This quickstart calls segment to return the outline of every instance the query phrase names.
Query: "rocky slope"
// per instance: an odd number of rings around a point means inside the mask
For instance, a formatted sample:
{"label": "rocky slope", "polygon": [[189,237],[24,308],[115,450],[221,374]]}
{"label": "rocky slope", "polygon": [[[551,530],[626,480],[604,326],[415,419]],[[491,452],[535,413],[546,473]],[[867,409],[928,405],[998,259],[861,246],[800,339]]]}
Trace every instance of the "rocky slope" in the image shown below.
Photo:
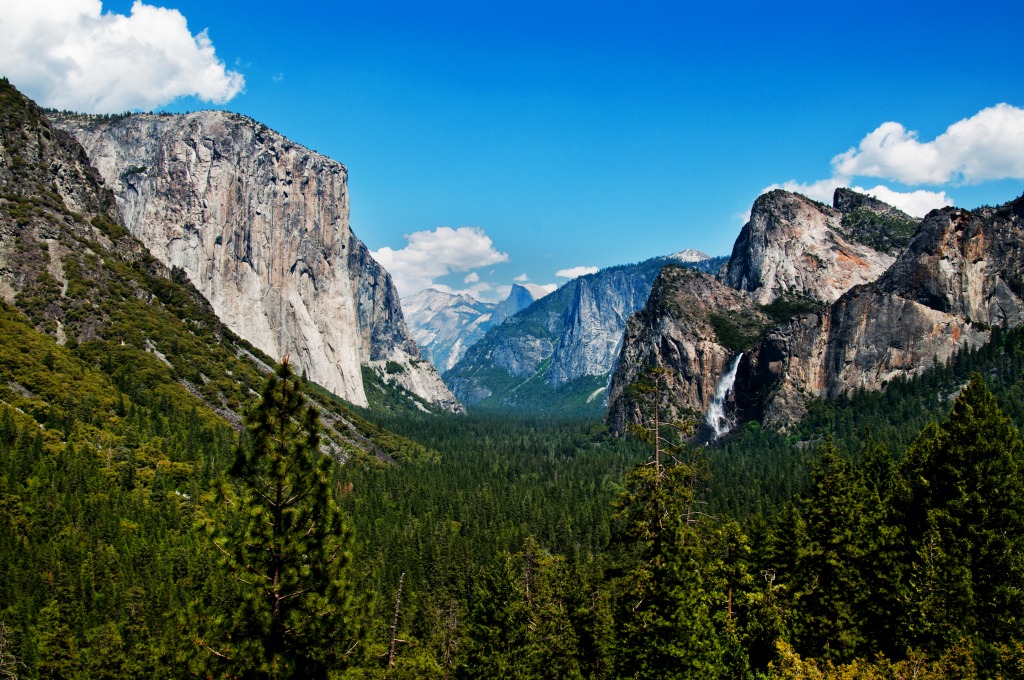
{"label": "rocky slope", "polygon": [[752,299],[760,304],[768,304],[781,295],[793,295],[831,303],[852,286],[872,281],[882,274],[894,260],[891,247],[880,250],[871,246],[869,236],[884,230],[869,218],[884,208],[885,214],[896,210],[872,199],[856,201],[849,195],[853,193],[841,190],[835,207],[828,207],[798,194],[777,190],[761,195],[754,203],[749,221],[742,229],[721,279],[728,286],[750,293]]}
{"label": "rocky slope", "polygon": [[[571,281],[491,331],[467,352],[461,361],[445,374],[445,380],[462,402],[488,407],[556,411],[598,410],[602,407],[609,377],[617,357],[626,320],[646,302],[654,279],[665,264],[678,259],[655,258],[638,264],[610,268]],[[690,262],[690,266],[718,267],[721,263],[705,257],[704,261]]]}
{"label": "rocky slope", "polygon": [[754,360],[750,383],[753,390],[766,390],[770,395],[764,404],[764,419],[769,425],[784,427],[803,414],[807,396],[831,398],[858,389],[881,390],[888,381],[920,372],[936,361],[945,361],[962,348],[983,344],[988,338],[990,325],[1018,326],[1024,318],[1024,287],[1020,284],[1024,266],[1024,197],[1002,206],[968,211],[952,208],[930,212],[905,251],[881,278],[869,285],[852,288],[824,313],[806,316],[769,333]]}
{"label": "rocky slope", "polygon": [[229,328],[274,358],[288,355],[315,381],[353,403],[366,405],[361,372],[365,364],[390,377],[383,369],[389,360],[407,367],[406,380],[422,398],[452,410],[460,407],[429,364],[420,360],[419,349],[406,330],[398,298],[390,277],[372,258],[350,229],[346,167],[296,144],[246,117],[224,112],[208,111],[184,115],[131,115],[114,119],[56,115],[55,122],[78,138],[115,196],[126,226],[164,265],[182,270]]}
{"label": "rocky slope", "polygon": [[427,289],[406,298],[402,302],[406,321],[414,339],[422,350],[425,357],[441,372],[451,369],[461,358],[470,347],[483,338],[487,330],[498,325],[545,295],[547,291],[537,286],[523,286],[514,283],[507,299],[496,304],[479,301],[469,295],[455,295],[433,289]]}
{"label": "rocky slope", "polygon": [[[667,369],[661,418],[667,421],[703,414],[715,393],[718,380],[738,351],[743,350],[743,337],[756,337],[769,322],[768,316],[746,295],[721,283],[710,275],[670,265],[662,270],[643,309],[628,319],[621,352],[611,383],[608,400],[608,421],[615,431],[622,432],[628,422],[641,422],[646,404],[625,392],[629,386],[642,379],[650,366]],[[736,320],[741,320],[746,328],[737,328]]]}
{"label": "rocky slope", "polygon": [[[706,292],[720,309],[710,313],[717,336],[733,339],[716,346],[706,346],[707,325],[677,323],[680,303],[701,310],[700,296],[688,295],[693,284],[666,278],[655,285],[670,291],[653,300],[632,325],[645,331],[628,333],[613,386],[609,417],[619,429],[639,412],[626,392],[643,363],[664,366],[680,375],[670,394],[680,407],[703,413],[708,404],[708,385],[724,371],[721,344],[728,346],[730,358],[743,351],[736,380],[734,409],[744,417],[762,419],[767,425],[783,429],[804,415],[808,397],[834,398],[858,389],[881,390],[888,381],[922,371],[934,361],[944,361],[963,348],[985,342],[990,324],[1019,325],[1024,314],[1022,274],[1024,267],[1023,198],[1000,207],[966,211],[952,208],[932,212],[920,223],[876,200],[842,189],[837,191],[832,209],[784,192],[772,192],[759,198],[720,281],[744,293],[755,307],[745,310],[730,308],[722,291]],[[679,362],[679,347],[697,348],[695,357]],[[887,256],[892,263],[875,280],[867,280]],[[808,259],[796,251],[814,244],[820,256]],[[693,370],[693,365],[709,367],[705,375]]]}

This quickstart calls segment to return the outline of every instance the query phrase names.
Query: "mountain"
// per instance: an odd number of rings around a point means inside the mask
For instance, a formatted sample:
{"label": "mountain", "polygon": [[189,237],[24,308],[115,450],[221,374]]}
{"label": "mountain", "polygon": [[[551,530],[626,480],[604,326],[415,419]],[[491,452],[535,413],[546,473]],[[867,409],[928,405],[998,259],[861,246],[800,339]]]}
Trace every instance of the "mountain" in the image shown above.
{"label": "mountain", "polygon": [[367,405],[362,367],[370,367],[377,376],[447,410],[461,409],[432,366],[423,359],[404,322],[397,292],[390,278],[350,229],[347,171],[343,165],[296,144],[247,117],[220,111],[206,111],[184,115],[144,114],[110,117],[52,114],[56,125],[76,136],[114,196],[126,227],[164,266],[182,273],[208,301],[227,327],[272,357],[290,356],[312,380],[354,404]]}
{"label": "mountain", "polygon": [[770,392],[762,415],[768,424],[782,428],[804,413],[806,398],[821,397],[832,399],[859,389],[878,390],[894,379],[916,375],[936,362],[945,363],[958,351],[986,343],[992,326],[1017,327],[1024,319],[1024,196],[1002,206],[969,211],[953,208],[933,211],[925,218],[910,244],[884,275],[871,284],[851,289],[825,311],[799,318],[770,332],[751,361],[749,383],[753,389]]}
{"label": "mountain", "polygon": [[793,295],[831,303],[852,286],[872,281],[882,274],[895,260],[891,247],[881,250],[870,245],[868,234],[890,231],[860,216],[875,215],[878,210],[895,220],[902,219],[913,230],[917,221],[877,201],[854,203],[846,197],[853,193],[842,189],[833,209],[798,194],[775,189],[758,197],[753,205],[750,218],[739,234],[721,280],[730,287],[750,293],[753,300],[760,304],[768,304],[781,295]]}
{"label": "mountain", "polygon": [[[654,288],[661,291],[630,324],[611,391],[609,419],[617,429],[638,418],[640,408],[628,391],[647,365],[665,366],[675,377],[668,394],[678,412],[705,413],[725,366],[741,354],[728,407],[741,419],[758,418],[771,427],[784,429],[804,415],[808,398],[832,399],[861,389],[878,390],[894,379],[916,375],[937,361],[944,362],[961,349],[985,343],[992,325],[1016,326],[1021,322],[1024,262],[1021,225],[1024,197],[1000,207],[968,211],[952,208],[933,211],[920,222],[875,199],[840,188],[831,208],[789,192],[774,191],[759,197],[718,280],[686,278],[666,269]],[[745,308],[734,299],[732,291],[742,292],[749,301]]]}
{"label": "mountain", "polygon": [[491,326],[498,326],[510,317],[529,307],[533,302],[546,296],[549,291],[535,284],[513,284],[508,297],[494,307],[491,320]]}
{"label": "mountain", "polygon": [[[484,408],[598,413],[603,406],[608,380],[618,353],[627,318],[645,304],[655,277],[664,265],[680,259],[662,257],[635,264],[609,268],[571,281],[490,331],[451,369],[444,374],[445,381],[462,402]],[[721,265],[721,260],[702,259],[688,265],[711,270]],[[679,257],[696,257],[691,253]]]}
{"label": "mountain", "polygon": [[470,347],[483,337],[487,330],[522,310],[548,293],[544,288],[530,284],[513,284],[509,297],[497,304],[478,301],[470,295],[457,295],[433,289],[426,289],[404,299],[402,303],[406,320],[414,339],[420,346],[425,356],[439,371],[443,372],[453,367]]}
{"label": "mountain", "polygon": [[466,348],[481,338],[490,326],[495,305],[478,301],[469,295],[456,295],[433,289],[426,289],[404,299],[402,303],[406,320],[414,339],[420,346],[425,357],[441,372],[452,367],[464,353]]}
{"label": "mountain", "polygon": [[[0,78],[0,292],[0,331],[6,339],[0,345],[0,401],[14,408],[55,447],[70,441],[111,450],[120,462],[137,455],[133,448],[148,438],[128,415],[158,414],[168,422],[189,423],[217,434],[230,450],[231,427],[240,427],[243,410],[255,400],[273,360],[225,326],[205,299],[180,273],[161,264],[122,225],[115,198],[75,138],[51,125],[43,112],[5,80]],[[316,393],[325,428],[324,448],[343,460],[354,455],[399,456],[404,445],[390,446],[397,438],[377,429],[325,393]],[[162,460],[181,437],[200,436],[184,430],[164,432]],[[180,453],[192,459],[198,452]]]}

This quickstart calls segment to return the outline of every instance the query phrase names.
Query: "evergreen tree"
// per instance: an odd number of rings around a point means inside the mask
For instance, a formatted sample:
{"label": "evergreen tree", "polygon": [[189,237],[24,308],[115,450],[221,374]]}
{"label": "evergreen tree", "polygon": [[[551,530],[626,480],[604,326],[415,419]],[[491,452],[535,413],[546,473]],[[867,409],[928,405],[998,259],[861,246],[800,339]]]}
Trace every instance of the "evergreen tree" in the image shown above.
{"label": "evergreen tree", "polygon": [[235,610],[216,617],[221,639],[204,644],[214,660],[230,664],[230,674],[253,678],[324,678],[329,670],[342,666],[351,642],[349,615],[350,589],[346,581],[351,533],[335,501],[331,476],[332,459],[321,452],[317,411],[304,400],[301,382],[286,361],[267,380],[260,403],[248,416],[248,441],[239,445],[230,480],[222,485],[218,494],[220,517],[207,523],[224,565],[236,582],[239,600]]}
{"label": "evergreen tree", "polygon": [[[797,550],[793,586],[795,608],[801,613],[795,625],[794,642],[800,652],[837,661],[847,661],[866,651],[878,631],[869,630],[869,601],[889,593],[889,582],[882,562],[891,542],[884,506],[875,484],[870,484],[865,474],[867,464],[857,465],[840,455],[830,438],[821,449],[819,461],[812,472],[812,487],[801,505],[806,529]],[[878,455],[870,452],[871,467],[875,469]]]}
{"label": "evergreen tree", "polygon": [[1020,621],[1024,620],[1024,488],[1021,476],[1024,450],[1018,431],[1000,410],[980,375],[975,374],[957,399],[946,422],[924,429],[901,467],[898,508],[904,531],[902,548],[909,573],[904,599],[907,604],[903,619],[905,643],[935,650],[949,648],[970,636],[983,643],[1012,643],[1021,641]]}
{"label": "evergreen tree", "polygon": [[630,429],[653,448],[650,460],[627,474],[625,491],[615,502],[613,538],[620,551],[614,613],[616,640],[616,668],[618,676],[640,678],[704,678],[727,677],[735,673],[729,662],[736,637],[731,620],[730,570],[724,564],[721,547],[737,541],[723,540],[727,533],[702,512],[697,489],[706,479],[706,464],[699,452],[686,445],[682,439],[692,431],[692,423],[665,422],[662,388],[668,378],[665,369],[652,369],[636,393],[650,414],[645,424]]}

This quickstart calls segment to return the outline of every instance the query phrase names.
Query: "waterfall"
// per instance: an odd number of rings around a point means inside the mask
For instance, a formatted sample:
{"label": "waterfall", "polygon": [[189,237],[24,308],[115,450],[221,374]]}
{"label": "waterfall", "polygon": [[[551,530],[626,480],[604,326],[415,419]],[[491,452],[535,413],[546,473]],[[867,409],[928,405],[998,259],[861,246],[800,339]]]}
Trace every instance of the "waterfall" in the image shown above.
{"label": "waterfall", "polygon": [[717,439],[728,432],[734,424],[727,415],[725,409],[725,400],[731,392],[734,384],[739,363],[744,354],[740,353],[734,359],[727,370],[721,377],[717,386],[715,395],[708,408],[704,421],[713,433],[713,439]]}

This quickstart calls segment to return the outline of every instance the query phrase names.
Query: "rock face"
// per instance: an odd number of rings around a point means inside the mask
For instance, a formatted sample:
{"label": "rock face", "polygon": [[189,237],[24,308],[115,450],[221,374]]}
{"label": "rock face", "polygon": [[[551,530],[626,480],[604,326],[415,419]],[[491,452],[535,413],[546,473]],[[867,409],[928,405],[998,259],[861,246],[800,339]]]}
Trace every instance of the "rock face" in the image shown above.
{"label": "rock face", "polygon": [[[844,211],[817,203],[798,194],[777,190],[761,195],[754,203],[749,221],[742,229],[721,279],[728,286],[750,293],[753,300],[760,304],[768,304],[782,295],[792,295],[830,303],[851,287],[872,281],[882,274],[894,260],[894,256],[867,245],[865,237],[855,239],[843,228]],[[880,202],[858,204],[845,199],[839,203],[851,210],[860,209],[864,214],[873,215],[871,207]]]}
{"label": "rock face", "polygon": [[805,317],[772,331],[766,338],[754,362],[756,369],[751,375],[753,386],[770,386],[773,395],[765,403],[764,418],[768,425],[784,427],[803,415],[806,396],[833,398],[856,389],[878,390],[895,377],[918,374],[937,360],[945,361],[961,349],[988,341],[988,325],[1018,326],[1024,318],[1024,289],[1021,285],[1021,274],[1024,270],[1024,197],[1003,206],[969,211],[952,208],[930,212],[906,250],[882,277],[873,283],[850,290],[825,313]]}
{"label": "rock face", "polygon": [[528,285],[513,284],[509,295],[506,299],[494,306],[490,326],[496,326],[502,324],[505,320],[530,306],[534,302],[546,295],[547,291],[537,285]]}
{"label": "rock face", "polygon": [[[724,370],[721,346],[707,345],[708,325],[679,322],[679,307],[692,307],[689,317],[699,317],[707,311],[701,296],[715,300],[710,318],[720,341],[727,330],[733,351],[749,347],[740,365],[734,389],[736,410],[745,417],[762,418],[766,425],[783,429],[804,415],[808,397],[834,398],[858,389],[881,390],[889,380],[921,372],[935,361],[946,361],[959,350],[986,342],[990,324],[1019,325],[1024,318],[1024,197],[1000,207],[966,211],[954,208],[932,211],[921,223],[878,201],[841,189],[836,192],[834,210],[800,197],[775,191],[759,198],[720,280],[744,294],[752,306],[743,311],[722,294],[708,289],[694,295],[690,290],[710,284],[665,278],[654,286],[670,292],[652,298],[642,315],[631,321],[612,388],[609,418],[616,428],[639,416],[637,406],[619,395],[639,376],[638,364],[664,366],[680,376],[671,387],[672,397],[682,408],[706,409],[709,388]],[[824,266],[813,267],[800,249],[814,245]],[[888,257],[892,264],[874,280],[868,280],[877,263]],[[693,366],[708,366],[710,372],[701,375]]]}
{"label": "rock face", "polygon": [[485,336],[486,331],[522,310],[548,292],[537,286],[522,286],[514,284],[507,299],[496,304],[479,301],[469,295],[455,295],[433,289],[426,289],[403,300],[403,309],[408,326],[427,359],[441,372],[451,369],[462,357],[469,348]]}
{"label": "rock face", "polygon": [[722,318],[724,314],[749,320],[759,327],[768,324],[767,316],[744,294],[726,286],[709,275],[675,266],[668,266],[662,270],[642,311],[630,318],[626,327],[622,349],[609,392],[608,420],[614,431],[623,432],[628,422],[641,422],[643,405],[625,391],[642,377],[649,367],[667,368],[665,391],[669,397],[661,416],[665,420],[677,420],[686,415],[703,414],[714,396],[719,378],[740,349],[719,335],[725,335]]}
{"label": "rock face", "polygon": [[313,380],[353,403],[366,405],[360,366],[390,360],[409,365],[418,385],[431,385],[422,396],[438,403],[455,404],[431,366],[420,361],[419,349],[406,330],[398,297],[389,275],[376,263],[350,229],[346,169],[342,165],[298,145],[250,119],[230,113],[209,111],[184,115],[132,115],[113,120],[74,116],[56,116],[56,123],[76,136],[116,197],[126,226],[163,264],[183,270],[229,328],[274,358],[289,355]]}
{"label": "rock face", "polygon": [[[509,408],[560,410],[596,409],[602,405],[608,379],[618,355],[626,320],[646,303],[654,278],[672,258],[655,258],[638,264],[610,268],[573,280],[492,330],[466,353],[462,360],[444,375],[446,382],[462,402]],[[690,265],[716,267],[721,263],[705,260]]]}

